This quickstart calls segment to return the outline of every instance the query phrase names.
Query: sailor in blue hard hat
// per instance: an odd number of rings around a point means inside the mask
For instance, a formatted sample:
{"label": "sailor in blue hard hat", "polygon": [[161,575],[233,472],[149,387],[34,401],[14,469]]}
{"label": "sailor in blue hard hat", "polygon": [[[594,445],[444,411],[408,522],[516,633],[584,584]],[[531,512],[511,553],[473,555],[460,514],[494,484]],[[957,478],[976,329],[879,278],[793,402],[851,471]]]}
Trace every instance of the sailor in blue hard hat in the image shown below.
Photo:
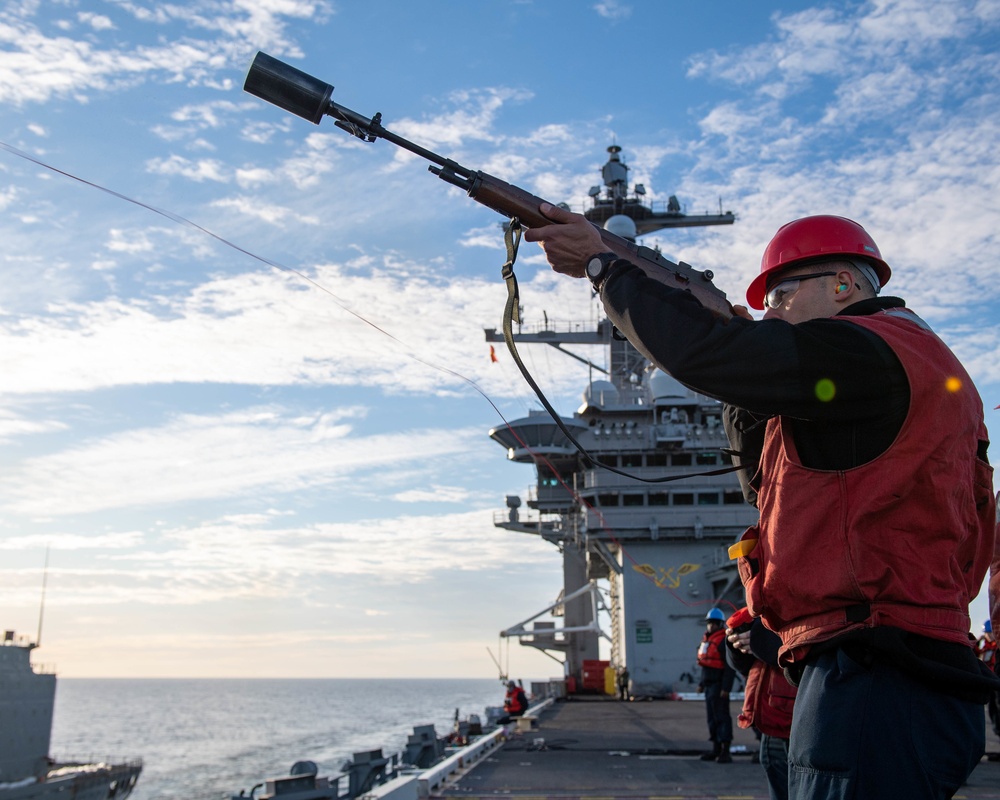
{"label": "sailor in blue hard hat", "polygon": [[979,659],[988,665],[991,669],[995,669],[998,644],[996,639],[993,634],[991,620],[987,619],[983,625],[983,633],[977,640],[974,646],[975,653]]}
{"label": "sailor in blue hard hat", "polygon": [[735,677],[735,671],[726,658],[725,647],[725,614],[720,608],[712,608],[705,617],[706,630],[697,652],[698,663],[701,668],[701,679],[699,690],[705,693],[706,712],[710,738],[714,750],[701,756],[702,761],[715,761],[720,764],[731,763],[730,747],[732,739],[732,719],[729,707],[729,697]]}

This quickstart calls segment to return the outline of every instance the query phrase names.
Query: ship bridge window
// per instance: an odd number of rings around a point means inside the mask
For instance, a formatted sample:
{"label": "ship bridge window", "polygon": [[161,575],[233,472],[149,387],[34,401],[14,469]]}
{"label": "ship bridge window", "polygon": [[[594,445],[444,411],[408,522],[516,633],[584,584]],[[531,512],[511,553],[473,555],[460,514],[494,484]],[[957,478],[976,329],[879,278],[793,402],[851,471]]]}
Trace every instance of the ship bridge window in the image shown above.
{"label": "ship bridge window", "polygon": [[557,472],[547,466],[540,465],[538,469],[538,485],[541,487],[549,487],[558,486],[560,482]]}
{"label": "ship bridge window", "polygon": [[667,455],[663,453],[651,453],[646,455],[646,463],[647,467],[667,467]]}
{"label": "ship bridge window", "polygon": [[719,454],[714,452],[706,452],[702,453],[698,453],[696,457],[696,463],[699,465],[714,465],[718,463],[718,458]]}
{"label": "ship bridge window", "polygon": [[625,494],[622,499],[624,506],[634,507],[637,506],[643,506],[644,496],[643,494]]}
{"label": "ship bridge window", "polygon": [[619,504],[619,494],[599,494],[597,497],[597,504],[601,507],[605,508],[610,507],[617,507]]}
{"label": "ship bridge window", "polygon": [[617,454],[602,454],[597,457],[597,461],[603,465],[617,468],[619,466]]}
{"label": "ship bridge window", "polygon": [[728,505],[738,505],[743,504],[745,500],[742,492],[737,490],[723,490],[723,504]]}
{"label": "ship bridge window", "polygon": [[720,498],[717,492],[711,493],[699,493],[697,497],[698,505],[716,505],[720,504]]}
{"label": "ship bridge window", "polygon": [[694,504],[694,497],[693,493],[681,492],[672,494],[672,505],[677,506],[689,506]]}
{"label": "ship bridge window", "polygon": [[671,456],[671,464],[674,466],[690,466],[692,463],[692,457],[690,453],[676,453]]}
{"label": "ship bridge window", "polygon": [[629,468],[641,468],[643,465],[641,454],[624,454],[622,457],[622,467]]}
{"label": "ship bridge window", "polygon": [[667,506],[669,501],[669,494],[666,492],[650,492],[648,496],[648,504],[651,506]]}

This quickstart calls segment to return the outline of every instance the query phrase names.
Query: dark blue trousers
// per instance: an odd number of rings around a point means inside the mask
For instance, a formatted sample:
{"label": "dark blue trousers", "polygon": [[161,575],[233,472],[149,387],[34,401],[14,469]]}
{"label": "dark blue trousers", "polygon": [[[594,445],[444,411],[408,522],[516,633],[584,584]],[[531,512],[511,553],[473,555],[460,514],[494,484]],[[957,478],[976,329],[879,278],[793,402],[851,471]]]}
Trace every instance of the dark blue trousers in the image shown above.
{"label": "dark blue trousers", "polygon": [[760,762],[766,773],[769,788],[770,800],[788,800],[788,740],[762,733],[760,740]]}
{"label": "dark blue trousers", "polygon": [[730,712],[728,695],[725,699],[721,696],[722,686],[721,682],[710,682],[703,684],[705,699],[707,720],[710,740],[716,743],[731,742],[733,737],[732,728],[732,718]]}
{"label": "dark blue trousers", "polygon": [[879,798],[905,798],[909,800],[945,800],[957,792],[985,752],[985,719],[982,705],[961,700],[912,680],[890,664],[877,661],[869,667],[862,666],[839,649],[822,654],[805,667],[795,702],[789,750],[789,799],[794,800],[867,800]]}

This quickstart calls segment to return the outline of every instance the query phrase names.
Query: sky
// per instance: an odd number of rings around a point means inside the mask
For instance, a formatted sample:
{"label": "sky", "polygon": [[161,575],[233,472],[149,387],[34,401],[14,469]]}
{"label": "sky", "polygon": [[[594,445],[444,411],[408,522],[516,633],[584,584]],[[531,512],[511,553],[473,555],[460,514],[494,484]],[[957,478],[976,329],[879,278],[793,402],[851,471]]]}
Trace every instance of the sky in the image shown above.
{"label": "sky", "polygon": [[[317,127],[241,91],[253,54],[264,51],[335,86],[333,99],[429,149],[581,211],[613,143],[657,204],[675,194],[689,213],[733,210],[735,225],[650,234],[643,243],[715,274],[715,283],[739,303],[769,239],[784,222],[813,213],[843,214],[864,224],[895,271],[885,293],[903,297],[959,355],[983,397],[992,438],[1000,442],[1000,300],[995,266],[1000,220],[1000,0],[664,3],[659,0],[421,0],[194,0],[175,4],[142,0],[9,0],[0,13],[0,628],[36,635],[47,549],[49,562],[40,661],[71,677],[495,677],[543,678],[561,674],[559,665],[532,649],[503,644],[497,633],[553,603],[561,586],[561,557],[550,544],[494,528],[507,494],[525,495],[535,471],[509,461],[487,431],[540,406],[500,345],[492,362],[482,329],[499,328],[505,295],[500,217],[428,173],[423,162],[384,141],[364,143],[325,121]],[[551,273],[536,245],[525,245],[517,263],[526,325],[594,323],[601,315],[586,284]],[[568,414],[577,408],[589,375],[572,359],[525,345],[526,363],[556,407]],[[982,596],[972,604],[975,630],[987,614]]]}

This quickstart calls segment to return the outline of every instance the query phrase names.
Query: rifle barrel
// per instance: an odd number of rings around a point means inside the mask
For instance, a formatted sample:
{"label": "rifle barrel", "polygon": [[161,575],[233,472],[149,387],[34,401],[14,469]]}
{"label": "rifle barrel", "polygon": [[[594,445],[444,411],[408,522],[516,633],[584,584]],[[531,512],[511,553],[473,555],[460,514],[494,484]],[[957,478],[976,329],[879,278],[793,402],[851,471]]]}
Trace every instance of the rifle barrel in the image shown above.
{"label": "rifle barrel", "polygon": [[[541,227],[552,223],[538,210],[543,199],[481,171],[474,171],[391,132],[381,125],[381,113],[369,118],[332,101],[333,86],[259,51],[248,72],[244,86],[245,91],[317,125],[325,115],[331,116],[338,127],[369,143],[381,138],[439,166],[428,169],[443,180],[466,191],[471,198],[507,217],[515,217],[526,227]],[[638,245],[601,228],[602,238],[608,250],[635,263],[650,277],[670,286],[692,292],[703,305],[725,317],[732,317],[732,308],[723,292],[712,284],[710,272],[700,272],[685,264],[675,264],[654,251]]]}

